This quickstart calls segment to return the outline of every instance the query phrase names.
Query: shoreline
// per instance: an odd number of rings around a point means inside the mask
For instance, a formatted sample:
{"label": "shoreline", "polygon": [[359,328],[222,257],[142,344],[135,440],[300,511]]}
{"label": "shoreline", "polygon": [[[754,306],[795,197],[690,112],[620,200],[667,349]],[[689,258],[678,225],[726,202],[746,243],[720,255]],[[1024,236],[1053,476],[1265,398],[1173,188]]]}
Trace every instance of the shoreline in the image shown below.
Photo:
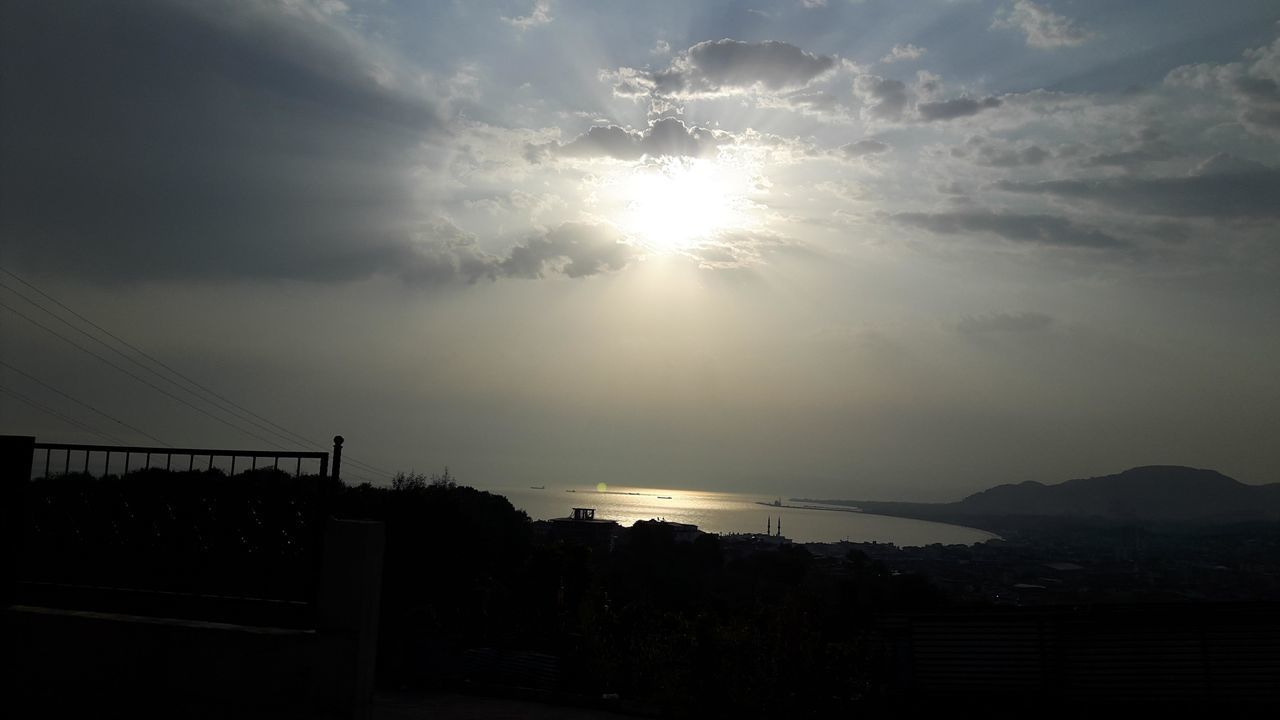
{"label": "shoreline", "polygon": [[781,509],[792,509],[823,510],[841,512],[857,513],[861,514],[865,511],[856,507],[842,507],[811,505],[795,505],[771,503],[760,501],[754,501],[758,505]]}

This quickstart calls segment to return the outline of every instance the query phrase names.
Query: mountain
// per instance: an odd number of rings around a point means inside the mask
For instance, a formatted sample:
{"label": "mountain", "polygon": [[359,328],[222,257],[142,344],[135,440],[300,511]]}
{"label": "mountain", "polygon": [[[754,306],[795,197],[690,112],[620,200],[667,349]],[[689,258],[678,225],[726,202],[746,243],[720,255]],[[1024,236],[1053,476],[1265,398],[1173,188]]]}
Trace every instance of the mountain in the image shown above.
{"label": "mountain", "polygon": [[1280,520],[1280,483],[1265,485],[1248,485],[1215,471],[1177,466],[1145,466],[1130,469],[1114,475],[1077,479],[1049,485],[1033,481],[1001,485],[984,490],[953,503],[918,503],[831,501],[835,504],[857,506],[867,512],[961,523],[979,518],[1026,516],[1059,518],[1192,523],[1242,522]]}
{"label": "mountain", "polygon": [[1115,475],[1071,480],[1053,485],[1030,482],[997,486],[974,494],[953,505],[955,511],[979,514],[1065,516],[1176,521],[1227,521],[1280,519],[1280,485],[1256,486],[1246,485],[1215,471],[1176,466],[1147,466],[1130,469]]}

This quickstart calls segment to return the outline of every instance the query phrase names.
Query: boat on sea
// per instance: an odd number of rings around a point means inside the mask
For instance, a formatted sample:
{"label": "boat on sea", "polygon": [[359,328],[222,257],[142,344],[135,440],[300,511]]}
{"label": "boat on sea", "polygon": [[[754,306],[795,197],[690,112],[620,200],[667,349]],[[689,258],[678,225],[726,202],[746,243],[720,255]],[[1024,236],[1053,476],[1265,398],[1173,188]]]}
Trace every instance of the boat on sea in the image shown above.
{"label": "boat on sea", "polygon": [[542,486],[530,486],[530,489],[537,490],[545,490],[547,486],[543,485],[540,485]]}
{"label": "boat on sea", "polygon": [[656,496],[657,499],[672,499],[672,496]]}

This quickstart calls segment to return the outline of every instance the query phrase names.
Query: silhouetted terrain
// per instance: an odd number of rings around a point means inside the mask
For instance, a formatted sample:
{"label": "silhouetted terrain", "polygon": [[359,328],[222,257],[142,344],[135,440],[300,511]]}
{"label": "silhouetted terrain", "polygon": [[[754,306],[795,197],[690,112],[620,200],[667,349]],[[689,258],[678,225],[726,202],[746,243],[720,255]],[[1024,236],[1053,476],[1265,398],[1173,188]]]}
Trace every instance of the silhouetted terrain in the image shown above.
{"label": "silhouetted terrain", "polygon": [[[578,703],[616,696],[625,709],[682,716],[764,716],[787,709],[808,714],[845,709],[886,693],[888,669],[874,621],[882,612],[938,608],[946,602],[942,592],[919,575],[893,572],[857,550],[821,557],[790,543],[741,544],[706,533],[688,541],[667,523],[646,522],[618,529],[605,545],[582,544],[571,537],[536,532],[527,515],[501,496],[456,484],[449,474],[398,476],[392,487],[350,486],[318,477],[293,478],[272,469],[227,476],[218,471],[190,473],[152,469],[98,479],[78,474],[36,479],[26,486],[23,578],[77,586],[77,592],[45,592],[40,584],[24,586],[24,603],[146,614],[136,592],[120,592],[119,586],[160,591],[248,594],[257,598],[292,598],[305,591],[313,558],[305,541],[314,524],[326,516],[379,520],[386,524],[376,680],[383,687],[526,693]],[[212,617],[201,604],[189,608],[203,619],[240,622],[221,602]],[[271,623],[305,623],[304,605],[295,617],[272,613]],[[78,586],[112,585],[88,597]]]}
{"label": "silhouetted terrain", "polygon": [[[905,617],[1009,609],[1159,604],[1170,627],[1198,621],[1202,601],[1255,602],[1280,598],[1280,571],[1274,563],[1280,528],[1275,522],[1190,525],[1189,519],[1238,517],[1249,508],[1240,497],[1274,496],[1275,488],[1250,488],[1211,471],[1142,467],[1116,476],[1063,483],[1001,486],[950,505],[879,504],[1004,529],[1035,528],[1016,540],[912,549],[872,543],[793,545],[781,537],[689,535],[683,526],[655,521],[608,529],[603,543],[548,523],[534,523],[502,496],[458,485],[449,474],[399,476],[390,488],[259,470],[234,476],[147,470],[99,479],[76,475],[37,479],[26,486],[25,566],[34,580],[184,592],[247,593],[263,599],[305,596],[314,557],[308,541],[317,521],[327,516],[381,520],[386,530],[376,681],[385,689],[440,689],[528,696],[680,717],[754,717],[834,715],[900,701],[915,681],[903,662],[928,663],[934,655],[916,657],[908,634],[936,632]],[[139,613],[138,593],[94,593],[92,607]],[[32,586],[25,601],[47,604],[85,600],[83,593],[39,595],[41,586]],[[1154,530],[1124,519],[1138,516],[1170,520]],[[971,661],[966,640],[950,652],[967,668]],[[275,613],[266,620],[305,623],[307,616]],[[1044,622],[1075,623],[1072,615],[1059,613]],[[999,680],[1002,666],[987,664],[984,671]],[[1015,616],[992,615],[996,628]],[[1255,500],[1255,513],[1274,507]]]}
{"label": "silhouetted terrain", "polygon": [[859,508],[867,512],[963,524],[1000,531],[1022,524],[1017,520],[1036,518],[1051,525],[1067,522],[1114,523],[1140,522],[1214,524],[1280,520],[1280,484],[1248,485],[1212,470],[1175,466],[1145,466],[1106,476],[1071,480],[1050,486],[1035,481],[1001,485],[973,494],[955,503],[920,503],[841,500],[804,500]]}

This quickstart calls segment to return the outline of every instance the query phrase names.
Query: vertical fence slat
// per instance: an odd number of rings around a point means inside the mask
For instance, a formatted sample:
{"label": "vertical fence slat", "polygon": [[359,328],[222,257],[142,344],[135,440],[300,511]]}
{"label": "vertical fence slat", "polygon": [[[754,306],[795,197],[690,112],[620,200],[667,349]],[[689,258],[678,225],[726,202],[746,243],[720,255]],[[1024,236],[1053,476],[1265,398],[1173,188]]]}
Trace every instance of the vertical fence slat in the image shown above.
{"label": "vertical fence slat", "polygon": [[207,468],[211,471],[218,457],[230,458],[229,473],[234,476],[240,456],[251,459],[249,472],[256,471],[262,458],[272,458],[272,470],[281,470],[281,459],[295,459],[294,476],[300,478],[303,460],[316,460],[318,464],[318,474],[322,477],[328,477],[330,467],[337,471],[341,459],[335,458],[331,465],[331,457],[328,453],[305,451],[298,452],[189,450],[133,446],[116,446],[49,443],[34,443],[33,455],[41,450],[45,451],[44,466],[44,477],[50,477],[53,470],[52,454],[55,450],[64,453],[62,475],[71,475],[72,455],[76,452],[83,452],[83,462],[77,464],[85,475],[90,475],[94,452],[103,452],[103,468],[100,477],[106,477],[112,474],[111,460],[113,453],[123,453],[124,459],[120,475],[125,477],[132,469],[132,455],[137,454],[145,456],[140,470],[152,470],[152,455],[163,454],[165,458],[164,470],[172,472],[174,455],[186,454],[188,458],[188,472],[194,471],[196,455],[208,456]]}

